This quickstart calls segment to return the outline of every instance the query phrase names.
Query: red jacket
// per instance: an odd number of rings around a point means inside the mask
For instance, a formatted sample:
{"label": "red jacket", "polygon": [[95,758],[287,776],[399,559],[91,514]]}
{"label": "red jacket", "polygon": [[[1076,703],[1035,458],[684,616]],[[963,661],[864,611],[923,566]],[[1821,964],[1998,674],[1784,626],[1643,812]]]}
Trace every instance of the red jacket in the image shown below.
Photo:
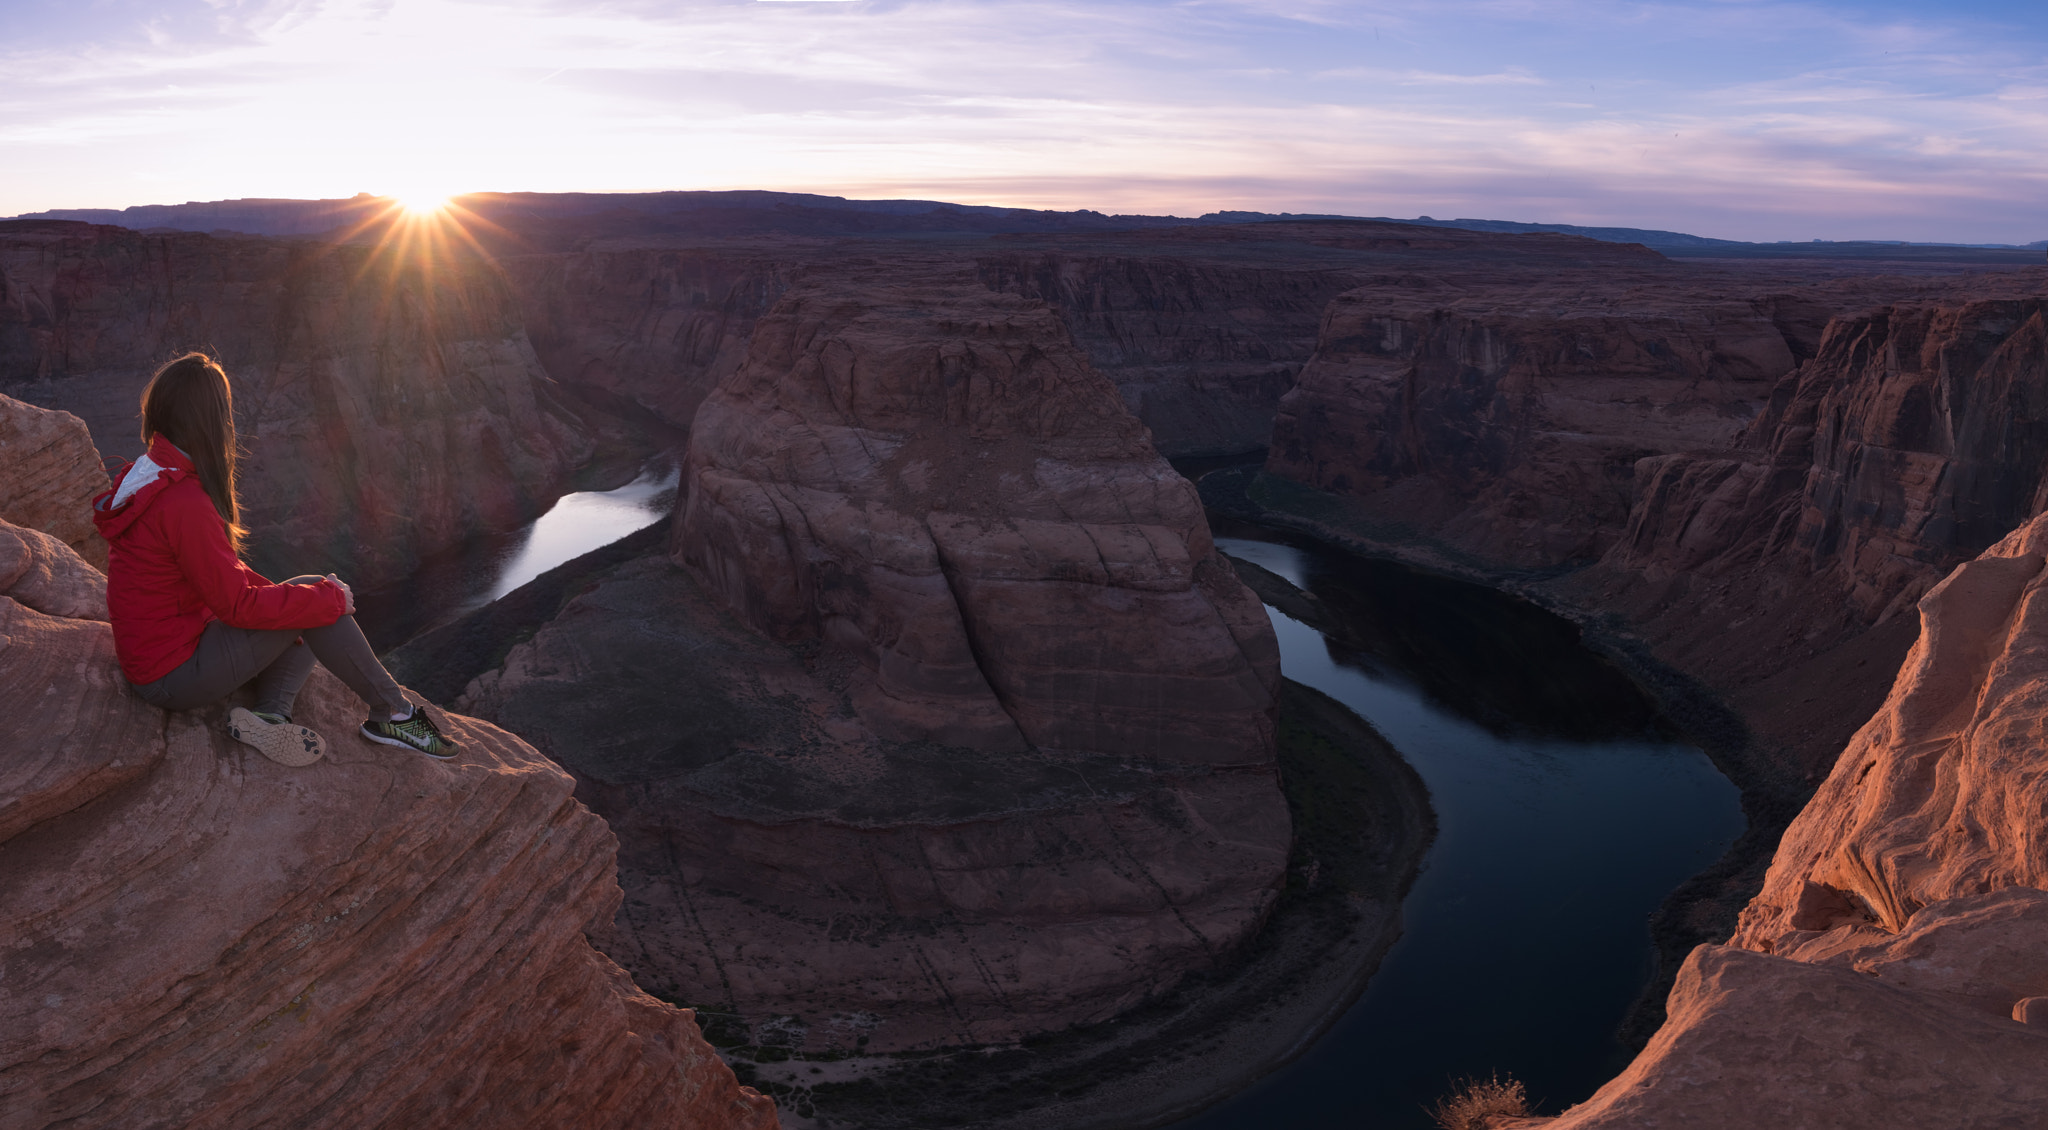
{"label": "red jacket", "polygon": [[[107,595],[117,653],[124,674],[132,684],[148,684],[165,676],[191,657],[207,624],[216,618],[234,627],[257,629],[311,628],[334,623],[346,609],[344,593],[335,585],[275,585],[240,562],[228,541],[224,525],[185,454],[159,434],[143,458],[123,468],[114,478],[114,488],[93,499],[93,519],[110,546]],[[133,475],[136,488],[123,495],[123,486]]]}

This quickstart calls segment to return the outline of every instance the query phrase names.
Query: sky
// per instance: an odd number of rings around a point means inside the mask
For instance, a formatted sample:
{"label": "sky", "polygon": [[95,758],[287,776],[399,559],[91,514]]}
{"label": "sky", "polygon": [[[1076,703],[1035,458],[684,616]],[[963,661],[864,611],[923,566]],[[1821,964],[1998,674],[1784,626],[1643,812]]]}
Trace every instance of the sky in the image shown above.
{"label": "sky", "polygon": [[2048,4],[2040,0],[1838,3],[1777,0],[1280,0],[616,0],[0,0],[0,213],[267,196],[757,188],[1047,208],[1186,215],[1232,209],[1624,225],[1751,240],[1876,239],[2019,243],[2048,238]]}

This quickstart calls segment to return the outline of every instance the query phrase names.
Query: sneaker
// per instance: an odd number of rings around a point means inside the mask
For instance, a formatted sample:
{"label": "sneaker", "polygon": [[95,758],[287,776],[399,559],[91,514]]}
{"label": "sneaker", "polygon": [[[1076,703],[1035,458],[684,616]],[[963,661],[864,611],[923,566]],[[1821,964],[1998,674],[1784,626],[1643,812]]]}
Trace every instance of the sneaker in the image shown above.
{"label": "sneaker", "polygon": [[236,706],[228,715],[227,732],[229,736],[256,749],[270,760],[291,767],[306,767],[321,759],[324,754],[324,739],[312,729],[290,723],[284,716],[266,713],[261,714]]}
{"label": "sneaker", "polygon": [[452,759],[457,745],[442,735],[421,706],[415,705],[411,717],[398,721],[367,720],[361,727],[361,733],[371,741],[411,749],[438,759]]}

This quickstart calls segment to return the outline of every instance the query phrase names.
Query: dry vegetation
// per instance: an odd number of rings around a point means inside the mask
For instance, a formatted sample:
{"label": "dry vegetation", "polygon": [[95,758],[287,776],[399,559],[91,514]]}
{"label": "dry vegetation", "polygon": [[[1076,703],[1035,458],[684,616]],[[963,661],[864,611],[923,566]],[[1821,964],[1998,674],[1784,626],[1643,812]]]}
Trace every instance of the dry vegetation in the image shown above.
{"label": "dry vegetation", "polygon": [[1486,1079],[1469,1078],[1454,1084],[1454,1092],[1437,1103],[1431,1113],[1437,1124],[1445,1130],[1489,1130],[1496,1117],[1524,1117],[1530,1114],[1525,1088],[1520,1081],[1494,1073]]}

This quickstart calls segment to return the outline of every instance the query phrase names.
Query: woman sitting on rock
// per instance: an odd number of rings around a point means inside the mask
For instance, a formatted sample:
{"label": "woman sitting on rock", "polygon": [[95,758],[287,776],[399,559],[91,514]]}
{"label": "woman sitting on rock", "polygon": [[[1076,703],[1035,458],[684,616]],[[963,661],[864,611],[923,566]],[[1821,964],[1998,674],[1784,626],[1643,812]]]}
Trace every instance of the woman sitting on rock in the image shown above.
{"label": "woman sitting on rock", "polygon": [[402,691],[376,658],[354,619],[352,590],[332,574],[274,584],[247,567],[237,556],[243,539],[236,489],[237,441],[229,383],[222,367],[202,353],[190,353],[159,368],[141,397],[141,415],[146,454],[115,476],[113,489],[95,498],[93,518],[109,544],[108,603],[120,666],[140,699],[166,710],[186,710],[217,701],[254,679],[255,709],[232,709],[228,734],[286,765],[309,765],[325,751],[320,734],[290,722],[293,705],[317,658],[370,706],[360,732],[371,740],[447,759],[455,747]]}

